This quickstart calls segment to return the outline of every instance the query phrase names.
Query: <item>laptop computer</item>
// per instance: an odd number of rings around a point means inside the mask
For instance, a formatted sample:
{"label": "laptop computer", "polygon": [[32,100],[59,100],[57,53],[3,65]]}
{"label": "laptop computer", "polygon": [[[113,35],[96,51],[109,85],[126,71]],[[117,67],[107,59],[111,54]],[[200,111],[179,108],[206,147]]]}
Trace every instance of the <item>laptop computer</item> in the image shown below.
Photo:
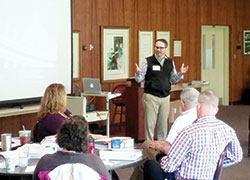
{"label": "laptop computer", "polygon": [[96,78],[82,78],[83,85],[84,89],[84,93],[97,94],[98,94],[102,93],[100,81],[100,79]]}

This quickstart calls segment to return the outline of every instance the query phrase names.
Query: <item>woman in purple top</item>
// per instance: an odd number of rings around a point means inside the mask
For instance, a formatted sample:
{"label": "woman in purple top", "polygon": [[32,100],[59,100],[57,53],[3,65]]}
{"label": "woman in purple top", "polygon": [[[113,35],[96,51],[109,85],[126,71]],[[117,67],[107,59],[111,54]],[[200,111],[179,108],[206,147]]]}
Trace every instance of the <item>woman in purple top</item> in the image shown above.
{"label": "woman in purple top", "polygon": [[44,137],[52,135],[55,135],[61,126],[63,122],[71,116],[72,116],[71,112],[66,109],[66,94],[65,87],[61,84],[56,84],[56,83],[48,86],[45,91],[43,98],[41,100],[40,109],[38,113],[38,124],[35,126],[34,131],[34,141],[36,142],[40,142]]}

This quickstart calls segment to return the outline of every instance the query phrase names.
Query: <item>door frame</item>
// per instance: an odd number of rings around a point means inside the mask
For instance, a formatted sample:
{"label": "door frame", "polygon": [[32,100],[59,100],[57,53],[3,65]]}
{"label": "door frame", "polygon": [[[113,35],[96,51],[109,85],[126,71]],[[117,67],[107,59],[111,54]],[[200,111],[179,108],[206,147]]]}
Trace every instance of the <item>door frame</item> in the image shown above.
{"label": "door frame", "polygon": [[202,77],[202,69],[203,71],[202,64],[202,28],[205,27],[222,27],[224,31],[225,34],[226,32],[226,35],[224,39],[225,48],[224,49],[223,71],[224,77],[223,76],[224,81],[223,86],[226,88],[223,88],[223,99],[221,103],[223,105],[229,105],[230,85],[230,81],[231,77],[229,72],[230,72],[230,51],[229,51],[231,47],[231,40],[230,42],[231,36],[231,26],[227,25],[201,25],[201,79]]}

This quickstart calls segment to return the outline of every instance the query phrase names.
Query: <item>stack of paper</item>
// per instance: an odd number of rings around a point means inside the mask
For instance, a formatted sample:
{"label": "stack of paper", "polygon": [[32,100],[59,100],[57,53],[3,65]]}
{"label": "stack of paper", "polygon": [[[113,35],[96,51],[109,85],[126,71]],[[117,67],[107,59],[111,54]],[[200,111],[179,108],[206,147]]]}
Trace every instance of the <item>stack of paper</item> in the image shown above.
{"label": "stack of paper", "polygon": [[99,152],[99,156],[101,159],[108,160],[106,159],[115,160],[135,160],[141,157],[142,155],[142,150],[140,149],[133,149],[131,150],[102,150]]}
{"label": "stack of paper", "polygon": [[59,149],[53,144],[40,144],[35,143],[31,144],[26,144],[21,147],[20,148],[20,149],[25,148],[27,148],[29,153],[29,157],[32,158],[40,158],[44,155],[47,154],[51,154],[57,151]]}
{"label": "stack of paper", "polygon": [[43,146],[39,144],[26,144],[21,148],[28,148],[29,150],[29,157],[32,158],[41,158],[45,153],[46,155],[46,148]]}

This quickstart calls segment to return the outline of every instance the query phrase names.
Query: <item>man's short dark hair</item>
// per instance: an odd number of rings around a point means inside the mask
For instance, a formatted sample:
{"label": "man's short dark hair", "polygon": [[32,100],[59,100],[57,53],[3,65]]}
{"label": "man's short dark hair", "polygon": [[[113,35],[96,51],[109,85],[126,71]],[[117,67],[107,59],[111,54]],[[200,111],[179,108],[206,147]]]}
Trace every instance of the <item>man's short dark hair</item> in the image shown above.
{"label": "man's short dark hair", "polygon": [[65,148],[66,150],[70,150],[78,152],[87,152],[88,148],[88,135],[89,133],[88,128],[88,124],[84,117],[82,116],[75,115],[75,116],[70,117],[70,119],[66,120],[58,132],[57,137],[57,141],[59,145],[61,148]]}
{"label": "man's short dark hair", "polygon": [[165,44],[165,48],[169,47],[168,46],[168,43],[166,39],[157,39],[155,43],[159,41]]}

